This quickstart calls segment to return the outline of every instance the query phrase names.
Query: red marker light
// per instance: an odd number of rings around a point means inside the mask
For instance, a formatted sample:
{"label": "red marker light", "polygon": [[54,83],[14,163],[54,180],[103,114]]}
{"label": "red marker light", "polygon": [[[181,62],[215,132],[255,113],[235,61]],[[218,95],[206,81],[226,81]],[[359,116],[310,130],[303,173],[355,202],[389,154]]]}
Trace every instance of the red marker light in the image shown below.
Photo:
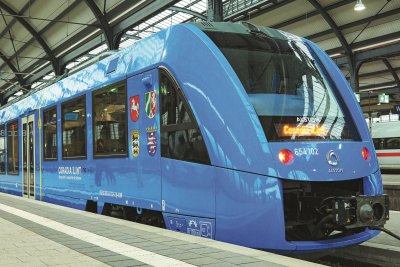
{"label": "red marker light", "polygon": [[368,161],[370,160],[370,154],[367,148],[364,147],[362,150],[362,155],[365,160]]}
{"label": "red marker light", "polygon": [[294,158],[293,154],[290,150],[286,149],[282,149],[279,153],[278,156],[280,161],[284,164],[291,164],[293,162]]}

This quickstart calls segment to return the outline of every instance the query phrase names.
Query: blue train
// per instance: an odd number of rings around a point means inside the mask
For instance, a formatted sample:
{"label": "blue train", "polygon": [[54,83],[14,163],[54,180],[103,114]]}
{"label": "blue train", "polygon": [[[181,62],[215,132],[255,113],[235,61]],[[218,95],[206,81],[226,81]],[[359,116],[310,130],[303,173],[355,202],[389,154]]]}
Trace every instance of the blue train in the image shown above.
{"label": "blue train", "polygon": [[163,227],[168,229],[249,247],[287,254],[318,252],[365,241],[380,233],[367,227],[383,225],[389,218],[388,198],[383,193],[381,176],[374,148],[362,112],[348,83],[329,56],[312,42],[282,31],[260,27],[244,22],[232,24],[203,22],[172,26],[153,35],[33,94],[14,104],[5,106],[0,111],[0,191],[8,193]]}

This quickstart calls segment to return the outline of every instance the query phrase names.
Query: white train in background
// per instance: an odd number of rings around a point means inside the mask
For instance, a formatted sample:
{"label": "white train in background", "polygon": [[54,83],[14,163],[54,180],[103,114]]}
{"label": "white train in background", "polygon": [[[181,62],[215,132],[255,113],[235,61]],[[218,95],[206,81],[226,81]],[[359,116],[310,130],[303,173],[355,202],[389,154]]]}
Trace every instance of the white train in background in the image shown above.
{"label": "white train in background", "polygon": [[381,169],[400,169],[400,121],[392,121],[390,122],[386,122],[372,123],[371,129],[371,133],[373,141],[377,155],[379,164]]}

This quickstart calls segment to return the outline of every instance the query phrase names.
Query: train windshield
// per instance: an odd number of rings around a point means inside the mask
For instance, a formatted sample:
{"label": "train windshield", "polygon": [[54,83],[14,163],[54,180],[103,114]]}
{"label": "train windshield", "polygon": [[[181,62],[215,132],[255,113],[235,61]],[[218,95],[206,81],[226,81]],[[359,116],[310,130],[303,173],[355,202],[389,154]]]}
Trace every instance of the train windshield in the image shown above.
{"label": "train windshield", "polygon": [[263,34],[244,34],[217,32],[205,32],[220,49],[235,71],[245,89],[258,115],[268,141],[332,140],[342,141],[359,140],[359,135],[350,116],[347,108],[343,101],[337,101],[341,98],[334,84],[322,64],[312,50],[303,43],[295,40],[288,40],[273,38]]}

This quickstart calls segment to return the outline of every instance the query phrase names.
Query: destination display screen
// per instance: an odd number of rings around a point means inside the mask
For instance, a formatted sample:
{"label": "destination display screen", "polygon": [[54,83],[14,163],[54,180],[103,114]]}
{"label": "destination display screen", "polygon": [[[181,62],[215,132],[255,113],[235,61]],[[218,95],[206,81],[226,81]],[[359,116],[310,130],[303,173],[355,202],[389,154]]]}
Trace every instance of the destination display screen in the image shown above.
{"label": "destination display screen", "polygon": [[301,136],[324,136],[328,133],[327,132],[324,126],[312,126],[300,125],[302,126],[287,124],[279,124],[275,125],[276,130],[279,137]]}
{"label": "destination display screen", "polygon": [[65,113],[64,116],[64,120],[67,121],[77,121],[78,119],[79,112],[67,112],[69,113]]}
{"label": "destination display screen", "polygon": [[299,141],[304,140],[353,140],[351,133],[344,119],[335,117],[324,117],[320,118],[310,117],[285,116],[281,117],[269,116],[259,116],[260,121],[268,140],[279,141],[286,141],[295,140]]}

